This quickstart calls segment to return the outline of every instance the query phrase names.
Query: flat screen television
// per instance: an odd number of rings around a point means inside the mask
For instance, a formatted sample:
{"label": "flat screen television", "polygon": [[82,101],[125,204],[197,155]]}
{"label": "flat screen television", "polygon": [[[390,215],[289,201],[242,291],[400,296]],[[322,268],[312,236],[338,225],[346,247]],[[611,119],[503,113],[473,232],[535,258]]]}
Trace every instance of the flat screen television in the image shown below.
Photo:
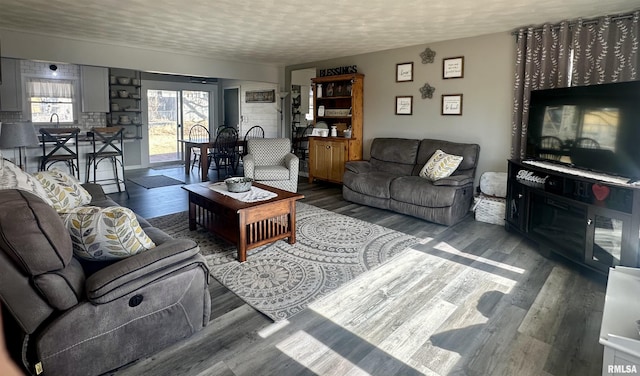
{"label": "flat screen television", "polygon": [[526,159],[550,161],[574,167],[628,178],[632,180],[640,179],[640,81],[540,90],[531,91],[526,151]]}

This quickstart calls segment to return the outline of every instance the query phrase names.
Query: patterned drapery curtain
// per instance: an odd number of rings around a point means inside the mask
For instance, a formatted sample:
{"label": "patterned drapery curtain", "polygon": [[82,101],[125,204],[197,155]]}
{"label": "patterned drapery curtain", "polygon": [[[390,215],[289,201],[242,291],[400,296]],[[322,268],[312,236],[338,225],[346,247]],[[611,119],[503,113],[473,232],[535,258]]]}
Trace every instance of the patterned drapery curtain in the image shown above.
{"label": "patterned drapery curtain", "polygon": [[512,137],[511,158],[524,158],[525,153],[530,94],[531,90],[604,83],[626,81],[637,79],[640,62],[638,55],[638,40],[640,33],[638,22],[640,10],[628,15],[603,17],[596,20],[579,20],[573,24],[567,20],[555,25],[546,24],[541,27],[530,27],[517,30],[516,65],[514,88],[512,122]]}
{"label": "patterned drapery curtain", "polygon": [[574,51],[572,75],[572,86],[608,83],[636,80],[638,76],[638,69],[640,65],[638,54],[639,25],[640,11],[636,11],[630,17],[614,19],[610,16],[602,17],[596,22],[589,23],[579,19],[573,31],[573,47]]}
{"label": "patterned drapery curtain", "polygon": [[569,32],[569,24],[565,21],[558,26],[546,24],[540,29],[528,28],[518,30],[517,39],[516,64],[512,121],[512,139],[511,158],[524,158],[526,143],[527,127],[529,108],[530,90],[564,87],[568,85],[569,67],[569,59],[571,40]]}

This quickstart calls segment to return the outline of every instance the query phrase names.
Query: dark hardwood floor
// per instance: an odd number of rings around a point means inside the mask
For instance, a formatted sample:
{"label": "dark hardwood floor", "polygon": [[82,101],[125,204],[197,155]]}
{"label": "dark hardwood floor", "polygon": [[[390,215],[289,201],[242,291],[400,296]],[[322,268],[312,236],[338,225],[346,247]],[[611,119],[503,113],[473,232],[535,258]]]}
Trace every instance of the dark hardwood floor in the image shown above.
{"label": "dark hardwood floor", "polygon": [[[212,311],[210,324],[201,332],[149,358],[140,360],[115,373],[119,375],[450,375],[600,375],[602,365],[602,347],[598,342],[605,290],[605,278],[558,259],[543,257],[535,245],[499,226],[478,222],[470,216],[457,225],[446,227],[407,216],[343,201],[339,185],[321,183],[309,184],[303,177],[299,184],[299,192],[305,195],[303,202],[414,235],[424,240],[413,249],[354,282],[357,286],[335,292],[331,301],[313,305],[285,322],[273,323],[214,280],[211,287]],[[125,194],[111,194],[112,199],[148,218],[187,210],[187,195],[180,185],[149,189],[128,182],[129,199]],[[198,172],[186,177],[183,167],[127,171],[127,177],[162,174],[190,183],[200,181]],[[218,180],[212,171],[209,179]]]}

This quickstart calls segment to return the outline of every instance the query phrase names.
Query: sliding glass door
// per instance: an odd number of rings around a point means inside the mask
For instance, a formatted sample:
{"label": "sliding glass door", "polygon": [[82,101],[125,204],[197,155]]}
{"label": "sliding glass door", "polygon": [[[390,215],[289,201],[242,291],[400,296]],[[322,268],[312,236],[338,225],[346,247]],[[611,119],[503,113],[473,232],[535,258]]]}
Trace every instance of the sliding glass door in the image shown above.
{"label": "sliding glass door", "polygon": [[215,88],[204,90],[197,90],[203,87],[188,84],[153,82],[146,87],[146,111],[148,142],[148,165],[166,164],[183,161],[183,146],[179,139],[188,138],[191,128],[196,124],[200,124],[209,129],[210,124],[213,124],[214,113],[213,108]]}
{"label": "sliding glass door", "polygon": [[149,164],[177,161],[181,159],[180,149],[177,140],[181,138],[181,115],[180,108],[181,96],[179,91],[159,90],[147,90],[147,108],[149,151]]}
{"label": "sliding glass door", "polygon": [[198,91],[184,90],[181,94],[182,106],[181,106],[183,122],[183,136],[188,137],[192,127],[197,124],[203,125],[205,128],[209,129],[210,100],[210,93],[206,91]]}

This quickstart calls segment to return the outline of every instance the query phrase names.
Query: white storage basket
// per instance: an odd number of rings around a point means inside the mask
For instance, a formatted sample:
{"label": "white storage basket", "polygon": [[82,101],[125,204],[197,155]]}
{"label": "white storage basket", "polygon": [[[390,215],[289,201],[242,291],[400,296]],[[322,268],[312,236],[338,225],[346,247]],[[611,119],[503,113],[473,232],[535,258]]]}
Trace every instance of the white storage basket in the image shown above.
{"label": "white storage basket", "polygon": [[475,213],[475,219],[479,221],[504,226],[505,220],[506,199],[481,194],[474,198],[474,205],[473,210]]}

